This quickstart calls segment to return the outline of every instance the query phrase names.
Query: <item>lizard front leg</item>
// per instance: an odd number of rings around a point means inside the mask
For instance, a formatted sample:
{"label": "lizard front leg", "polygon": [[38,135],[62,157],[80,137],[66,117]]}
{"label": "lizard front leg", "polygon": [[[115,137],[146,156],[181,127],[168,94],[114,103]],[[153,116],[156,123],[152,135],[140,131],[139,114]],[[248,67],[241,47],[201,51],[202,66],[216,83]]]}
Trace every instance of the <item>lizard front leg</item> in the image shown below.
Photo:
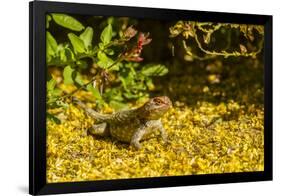
{"label": "lizard front leg", "polygon": [[148,129],[152,130],[152,132],[156,130],[159,130],[162,138],[165,143],[167,142],[167,134],[165,128],[164,128],[162,123],[161,120],[151,120],[147,122],[146,125]]}
{"label": "lizard front leg", "polygon": [[163,139],[164,143],[166,143],[168,139],[166,138],[168,138],[165,128],[164,128],[162,123],[160,122],[159,126],[158,127],[160,131],[162,139]]}
{"label": "lizard front leg", "polygon": [[131,140],[130,144],[135,147],[135,148],[140,149],[141,147],[140,141],[145,134],[146,132],[145,125],[144,125],[140,127],[135,131],[135,132],[132,137]]}

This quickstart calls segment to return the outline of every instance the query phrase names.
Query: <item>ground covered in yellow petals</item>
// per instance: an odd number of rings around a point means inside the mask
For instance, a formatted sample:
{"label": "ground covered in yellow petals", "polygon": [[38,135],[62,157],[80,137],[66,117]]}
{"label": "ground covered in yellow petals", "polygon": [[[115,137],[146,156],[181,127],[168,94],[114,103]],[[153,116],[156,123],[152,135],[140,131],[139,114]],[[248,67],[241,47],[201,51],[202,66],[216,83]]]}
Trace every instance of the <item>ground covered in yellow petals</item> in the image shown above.
{"label": "ground covered in yellow petals", "polygon": [[[48,144],[47,153],[48,159],[47,166],[47,178],[48,182],[57,182],[110,179],[182,175],[217,173],[252,171],[258,171],[263,170],[263,110],[256,110],[255,113],[244,114],[237,104],[233,102],[216,105],[204,102],[197,105],[196,109],[191,109],[181,102],[175,102],[173,108],[164,116],[162,120],[169,136],[169,140],[167,144],[162,143],[161,137],[156,136],[148,140],[142,142],[142,150],[136,150],[127,144],[120,143],[110,138],[104,138],[92,136],[87,134],[87,130],[94,121],[86,116],[83,111],[73,106],[68,108],[66,113],[67,119],[61,124],[57,124],[48,120],[48,135],[47,140]],[[231,119],[234,114],[235,118]]]}

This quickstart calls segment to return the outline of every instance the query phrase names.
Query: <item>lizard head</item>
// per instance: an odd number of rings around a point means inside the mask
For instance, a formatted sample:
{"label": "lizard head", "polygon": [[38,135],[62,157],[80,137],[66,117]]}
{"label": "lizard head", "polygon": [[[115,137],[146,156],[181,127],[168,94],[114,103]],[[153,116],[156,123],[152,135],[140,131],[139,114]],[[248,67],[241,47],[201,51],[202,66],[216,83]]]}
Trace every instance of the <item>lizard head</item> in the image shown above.
{"label": "lizard head", "polygon": [[152,98],[147,102],[146,102],[142,108],[142,114],[144,118],[152,120],[156,120],[163,116],[168,110],[172,105],[172,103],[170,99],[166,96],[161,96]]}

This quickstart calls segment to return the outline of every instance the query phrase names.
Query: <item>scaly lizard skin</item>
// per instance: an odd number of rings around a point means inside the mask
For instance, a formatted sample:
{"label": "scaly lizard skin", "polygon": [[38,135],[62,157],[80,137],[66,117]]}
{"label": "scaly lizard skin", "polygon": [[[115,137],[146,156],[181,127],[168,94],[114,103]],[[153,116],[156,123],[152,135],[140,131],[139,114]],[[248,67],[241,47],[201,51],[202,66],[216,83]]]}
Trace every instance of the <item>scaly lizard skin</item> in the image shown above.
{"label": "scaly lizard skin", "polygon": [[129,143],[138,149],[142,148],[141,147],[140,141],[146,138],[154,132],[158,130],[160,131],[162,138],[166,143],[167,139],[167,135],[160,119],[167,111],[172,105],[172,104],[169,98],[165,96],[157,97],[151,99],[142,106],[142,107],[135,109],[120,111],[113,114],[101,114],[88,107],[82,102],[76,99],[75,98],[75,102],[82,108],[86,111],[86,113],[99,122],[93,125],[91,130],[89,130],[92,134],[96,135],[105,136],[111,136],[116,139],[120,141]]}

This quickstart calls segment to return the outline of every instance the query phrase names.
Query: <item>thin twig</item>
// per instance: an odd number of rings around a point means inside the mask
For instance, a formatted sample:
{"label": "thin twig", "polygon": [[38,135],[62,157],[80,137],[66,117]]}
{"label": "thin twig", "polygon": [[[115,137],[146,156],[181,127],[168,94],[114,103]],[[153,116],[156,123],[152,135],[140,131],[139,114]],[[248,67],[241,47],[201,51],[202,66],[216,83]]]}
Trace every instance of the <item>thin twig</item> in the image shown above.
{"label": "thin twig", "polygon": [[[210,51],[206,49],[204,49],[201,43],[198,38],[197,33],[196,35],[196,30],[194,27],[194,37],[197,44],[200,50],[205,53],[211,55],[222,56],[226,57],[233,56],[239,56],[250,57],[248,56],[254,57],[261,52],[262,48],[262,46],[260,46],[258,50],[253,52],[247,53],[242,53],[237,51],[231,52],[222,51],[220,52],[214,51]],[[263,43],[263,39],[262,39],[260,43]]]}
{"label": "thin twig", "polygon": [[46,103],[49,104],[53,103],[59,100],[63,100],[72,96],[77,92],[84,88],[91,83],[96,79],[96,76],[94,76],[90,81],[82,85],[81,86],[70,93],[65,95],[61,97],[56,98],[55,100],[49,101]]}

